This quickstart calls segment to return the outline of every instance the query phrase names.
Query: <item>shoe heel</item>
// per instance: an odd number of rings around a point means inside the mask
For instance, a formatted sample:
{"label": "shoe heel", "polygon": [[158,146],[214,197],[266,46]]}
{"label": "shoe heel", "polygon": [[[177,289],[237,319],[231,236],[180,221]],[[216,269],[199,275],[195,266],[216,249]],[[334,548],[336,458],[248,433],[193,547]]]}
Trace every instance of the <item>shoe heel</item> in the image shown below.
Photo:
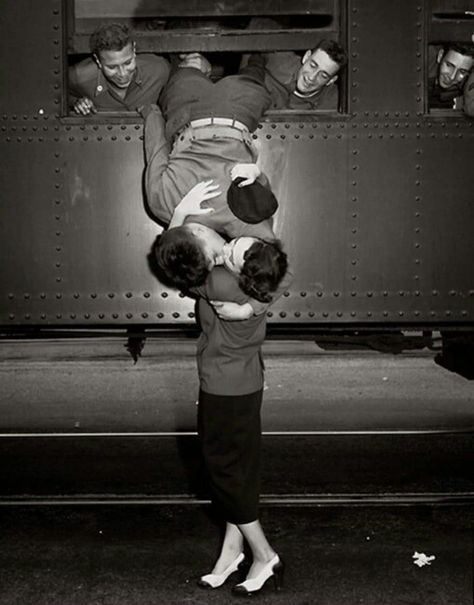
{"label": "shoe heel", "polygon": [[280,591],[283,589],[284,581],[284,565],[281,560],[273,569],[273,579],[275,591]]}

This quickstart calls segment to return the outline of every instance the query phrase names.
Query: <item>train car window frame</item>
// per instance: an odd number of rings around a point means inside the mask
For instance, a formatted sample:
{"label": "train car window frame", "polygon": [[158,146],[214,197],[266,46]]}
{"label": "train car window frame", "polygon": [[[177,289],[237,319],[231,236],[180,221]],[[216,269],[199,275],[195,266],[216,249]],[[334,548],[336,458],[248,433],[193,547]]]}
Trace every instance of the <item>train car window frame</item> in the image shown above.
{"label": "train car window frame", "polygon": [[[220,0],[218,10],[216,0],[201,0],[198,10],[195,3],[184,0],[166,0],[160,8],[165,17],[150,19],[150,12],[153,2],[149,0],[106,0],[64,0],[66,29],[65,40],[66,49],[64,87],[61,121],[67,124],[122,124],[135,123],[141,119],[140,113],[133,111],[101,111],[89,116],[73,113],[69,99],[69,77],[70,56],[90,57],[89,42],[90,34],[99,23],[117,21],[131,22],[138,53],[151,52],[168,58],[171,53],[192,51],[194,45],[199,45],[194,50],[205,52],[218,52],[231,54],[251,52],[294,51],[302,56],[309,46],[313,48],[316,42],[323,38],[335,39],[347,50],[348,46],[347,23],[347,0],[299,0],[276,3],[269,8],[267,0],[248,0],[237,4],[237,9],[231,12],[232,0]],[[271,109],[263,116],[262,121],[314,121],[320,119],[348,119],[347,75],[347,64],[338,77],[337,88],[337,106],[329,109]],[[258,17],[259,6],[262,11],[289,22],[293,19],[298,28],[275,29],[271,30],[227,29],[226,20],[221,31],[217,32],[205,26],[210,15],[220,14],[233,25],[237,21]],[[183,20],[200,22],[200,28],[162,30],[164,20],[172,21],[177,12]],[[142,12],[140,17],[124,17],[123,7],[128,4],[139,8]],[[122,13],[113,16],[115,5],[122,8]],[[308,15],[308,7],[313,2],[314,14]],[[312,27],[303,27],[300,23],[309,21]],[[89,18],[86,13],[90,9],[91,13]]]}

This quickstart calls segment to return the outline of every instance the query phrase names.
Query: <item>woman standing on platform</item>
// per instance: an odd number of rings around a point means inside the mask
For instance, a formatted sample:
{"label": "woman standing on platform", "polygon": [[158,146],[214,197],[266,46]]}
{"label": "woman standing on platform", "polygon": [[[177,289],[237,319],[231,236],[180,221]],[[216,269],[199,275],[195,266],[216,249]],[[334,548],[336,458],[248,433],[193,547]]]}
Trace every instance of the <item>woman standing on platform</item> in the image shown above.
{"label": "woman standing on platform", "polygon": [[204,285],[191,291],[199,296],[198,311],[202,332],[198,340],[197,357],[200,386],[198,413],[198,430],[213,500],[226,522],[224,538],[220,554],[211,572],[201,577],[198,583],[201,587],[212,589],[223,585],[245,560],[244,541],[248,543],[253,559],[245,581],[234,586],[234,594],[245,596],[259,592],[269,578],[273,578],[277,590],[282,587],[283,563],[266,538],[258,517],[258,508],[260,484],[261,412],[263,385],[263,366],[261,348],[266,332],[266,314],[256,315],[242,321],[225,321],[220,319],[214,309],[219,300],[232,301],[236,304],[245,304],[249,298],[239,289],[238,278],[244,255],[239,246],[238,240],[225,262],[226,266],[214,267]]}

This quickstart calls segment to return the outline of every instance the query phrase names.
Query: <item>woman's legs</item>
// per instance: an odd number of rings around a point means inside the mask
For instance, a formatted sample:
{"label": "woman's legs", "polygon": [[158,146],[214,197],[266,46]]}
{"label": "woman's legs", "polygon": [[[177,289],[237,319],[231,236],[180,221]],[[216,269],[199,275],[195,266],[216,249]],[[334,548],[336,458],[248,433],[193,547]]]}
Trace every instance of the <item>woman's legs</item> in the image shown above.
{"label": "woman's legs", "polygon": [[248,543],[252,553],[253,561],[246,579],[252,579],[258,575],[266,564],[273,559],[276,554],[265,536],[259,520],[249,523],[236,525],[228,522],[226,524],[224,539],[219,557],[211,573],[216,574],[221,574],[237,557],[243,550],[244,538]]}
{"label": "woman's legs", "polygon": [[238,556],[243,550],[244,541],[243,536],[237,525],[227,522],[226,525],[224,538],[219,557],[211,573],[214,574],[222,574],[228,567]]}
{"label": "woman's legs", "polygon": [[238,528],[248,543],[252,552],[253,558],[253,562],[247,575],[247,579],[252,579],[259,575],[263,568],[275,557],[276,553],[269,543],[264,533],[259,520],[257,520],[250,523],[240,524]]}

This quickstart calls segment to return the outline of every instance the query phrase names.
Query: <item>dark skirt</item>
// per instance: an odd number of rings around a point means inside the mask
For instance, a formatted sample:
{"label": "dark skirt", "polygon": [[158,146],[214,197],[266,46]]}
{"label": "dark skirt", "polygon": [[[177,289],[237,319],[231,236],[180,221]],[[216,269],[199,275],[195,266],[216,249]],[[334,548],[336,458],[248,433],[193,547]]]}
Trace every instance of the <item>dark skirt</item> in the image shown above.
{"label": "dark skirt", "polygon": [[214,395],[200,391],[198,411],[198,431],[213,501],[226,521],[235,524],[245,524],[255,521],[258,517],[258,506],[260,487],[261,412],[262,390],[247,395],[231,396]]}

